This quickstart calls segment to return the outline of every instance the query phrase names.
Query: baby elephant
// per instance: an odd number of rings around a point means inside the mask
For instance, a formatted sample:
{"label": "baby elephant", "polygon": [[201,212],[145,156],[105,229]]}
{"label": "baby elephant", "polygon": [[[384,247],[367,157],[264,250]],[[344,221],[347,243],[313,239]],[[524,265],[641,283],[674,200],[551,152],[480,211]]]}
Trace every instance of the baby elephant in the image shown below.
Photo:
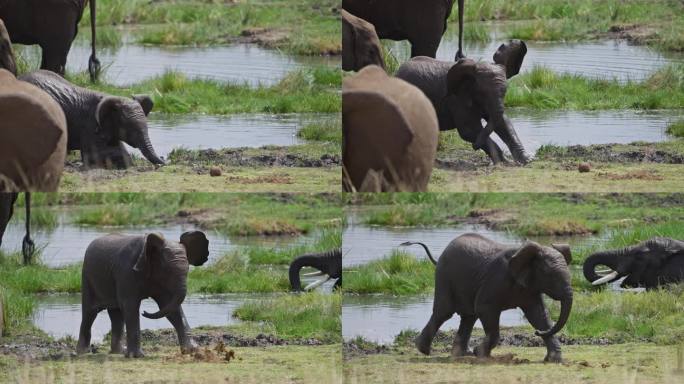
{"label": "baby elephant", "polygon": [[[433,312],[429,321],[416,340],[416,345],[420,352],[429,355],[432,340],[442,324],[456,313],[460,314],[460,325],[453,343],[452,355],[456,357],[468,354],[468,344],[473,326],[479,318],[483,326],[486,335],[481,344],[475,348],[475,355],[486,358],[499,341],[499,322],[502,311],[518,307],[522,309],[526,318],[545,342],[547,349],[546,361],[561,362],[560,342],[555,334],[562,329],[569,317],[573,300],[573,293],[568,265],[571,260],[569,245],[543,246],[534,242],[528,242],[520,247],[509,247],[473,233],[459,236],[448,245],[436,263],[427,247],[423,243],[407,242],[401,245],[419,244],[423,246],[432,262],[436,264]],[[560,319],[552,326],[543,302],[542,293],[561,302]]]}
{"label": "baby elephant", "polygon": [[123,353],[122,342],[122,335],[125,323],[127,340],[126,357],[144,357],[140,344],[140,325],[139,312],[141,301],[146,298],[152,298],[159,306],[159,311],[151,314],[144,311],[143,316],[152,319],[167,318],[176,330],[182,353],[189,353],[196,349],[196,345],[189,335],[190,328],[183,312],[181,305],[186,295],[186,281],[190,263],[198,267],[207,261],[209,253],[208,247],[209,242],[204,233],[196,231],[182,233],[179,242],[166,241],[161,235],[152,233],[142,236],[120,235],[114,234],[101,237],[93,241],[86,250],[82,272],[82,319],[77,349],[78,354],[85,353],[89,350],[91,335],[91,327],[98,313],[106,308],[112,324],[111,353]]}
{"label": "baby elephant", "polygon": [[345,79],[343,86],[343,136],[344,140],[343,153],[343,184],[345,191],[375,192],[390,191],[425,191],[431,174],[437,148],[438,132],[437,118],[430,102],[419,89],[402,80],[388,76],[382,68],[373,65],[363,68],[357,75]]}
{"label": "baby elephant", "polygon": [[19,79],[31,83],[48,93],[61,107],[66,117],[68,133],[67,150],[80,150],[83,163],[86,167],[125,168],[133,163],[122,142],[140,150],[144,157],[155,165],[165,164],[163,160],[157,156],[148,136],[147,116],[153,108],[153,101],[147,96],[133,96],[133,99],[109,95],[76,86],[54,73],[45,69],[19,76]]}

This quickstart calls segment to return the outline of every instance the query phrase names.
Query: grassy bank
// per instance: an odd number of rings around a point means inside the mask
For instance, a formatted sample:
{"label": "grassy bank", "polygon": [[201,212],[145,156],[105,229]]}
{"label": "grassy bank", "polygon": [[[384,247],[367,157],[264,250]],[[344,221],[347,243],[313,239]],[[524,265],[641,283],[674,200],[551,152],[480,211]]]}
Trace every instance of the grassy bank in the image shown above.
{"label": "grassy bank", "polygon": [[[559,0],[528,0],[513,2],[502,0],[474,0],[465,4],[465,14],[466,24],[482,21],[513,21],[504,25],[503,30],[507,37],[529,40],[559,41],[586,40],[608,35],[619,35],[639,44],[648,44],[665,50],[684,51],[684,4],[675,0],[634,0],[630,1],[608,0],[599,1],[585,0],[577,0],[570,2]],[[455,5],[449,21],[449,28],[456,28],[458,21]]]}
{"label": "grassy bank", "polygon": [[291,381],[300,383],[341,382],[341,358],[338,345],[325,346],[277,346],[265,348],[243,347],[231,347],[236,357],[229,362],[219,359],[212,360],[200,357],[180,356],[177,346],[166,346],[148,351],[145,359],[127,359],[120,355],[111,355],[104,353],[89,355],[73,359],[63,358],[55,360],[25,362],[20,358],[10,355],[0,355],[0,381],[5,382],[85,383],[83,382],[116,383],[123,381],[136,382],[166,382],[203,383],[229,382],[254,383]]}
{"label": "grassy bank", "polygon": [[[121,41],[121,35],[126,34],[138,43],[154,45],[209,45],[224,44],[244,41],[257,43],[265,47],[283,50],[291,54],[310,55],[338,54],[341,50],[339,13],[336,1],[284,0],[264,2],[252,0],[242,1],[207,1],[193,0],[156,2],[150,6],[146,0],[98,0],[97,7],[98,40],[101,45],[116,44]],[[89,11],[86,11],[80,25],[80,39],[89,41]]]}

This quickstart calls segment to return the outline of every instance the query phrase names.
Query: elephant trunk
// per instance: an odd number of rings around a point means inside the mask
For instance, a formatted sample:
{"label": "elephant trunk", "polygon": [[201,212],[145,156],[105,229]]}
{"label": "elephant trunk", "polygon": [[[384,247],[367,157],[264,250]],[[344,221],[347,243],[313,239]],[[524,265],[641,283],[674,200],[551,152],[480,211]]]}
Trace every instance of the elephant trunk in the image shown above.
{"label": "elephant trunk", "polygon": [[599,284],[606,283],[619,277],[617,274],[606,281],[601,281],[601,279],[607,276],[601,276],[596,273],[596,265],[605,265],[614,270],[617,268],[617,258],[624,255],[627,250],[625,249],[620,249],[620,250],[600,252],[595,253],[589,256],[585,261],[583,265],[583,273],[585,278],[590,282],[595,282],[600,281]]}
{"label": "elephant trunk", "polygon": [[571,311],[573,300],[572,292],[567,296],[561,300],[561,309],[560,313],[559,318],[552,328],[546,331],[539,331],[535,332],[535,334],[542,337],[546,337],[553,336],[563,328],[567,321],[569,317]]}
{"label": "elephant trunk", "polygon": [[166,305],[157,312],[153,313],[143,312],[143,316],[150,319],[159,319],[167,316],[172,313],[177,312],[184,300],[186,293],[186,288],[184,282],[183,286]]}
{"label": "elephant trunk", "polygon": [[141,152],[146,159],[152,163],[156,165],[164,165],[165,163],[156,153],[153,147],[149,138],[149,136],[146,131],[143,135],[143,141],[142,145],[138,147]]}
{"label": "elephant trunk", "polygon": [[341,249],[336,249],[331,251],[304,255],[293,260],[289,267],[289,279],[292,291],[303,291],[300,278],[300,272],[303,267],[310,267],[321,271],[315,275],[328,275],[316,283],[320,283],[306,288],[310,289],[331,278],[341,278]]}

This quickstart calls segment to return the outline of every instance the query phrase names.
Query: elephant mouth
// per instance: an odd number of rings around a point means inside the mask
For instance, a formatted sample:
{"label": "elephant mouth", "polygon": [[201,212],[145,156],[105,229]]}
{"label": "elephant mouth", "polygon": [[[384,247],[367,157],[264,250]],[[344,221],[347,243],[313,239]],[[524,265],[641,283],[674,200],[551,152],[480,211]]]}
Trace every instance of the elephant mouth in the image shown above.
{"label": "elephant mouth", "polygon": [[620,276],[619,272],[613,270],[609,268],[603,270],[595,271],[595,272],[599,277],[598,279],[593,281],[592,285],[596,286],[606,284],[614,280]]}
{"label": "elephant mouth", "polygon": [[319,271],[317,272],[306,273],[302,275],[305,276],[310,276],[308,277],[317,276],[321,276],[323,277],[309,284],[302,289],[305,291],[309,291],[314,289],[332,279],[332,277],[327,274],[323,272]]}

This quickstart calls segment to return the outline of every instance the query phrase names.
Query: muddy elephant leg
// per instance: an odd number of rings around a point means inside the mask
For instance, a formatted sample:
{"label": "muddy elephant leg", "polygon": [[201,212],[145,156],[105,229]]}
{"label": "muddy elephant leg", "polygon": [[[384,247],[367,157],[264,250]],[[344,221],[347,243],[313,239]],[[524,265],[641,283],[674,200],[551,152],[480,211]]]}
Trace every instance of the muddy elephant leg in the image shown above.
{"label": "muddy elephant leg", "polygon": [[[506,162],[503,152],[496,142],[493,141],[490,137],[480,138],[481,127],[481,123],[480,119],[475,120],[473,119],[469,119],[463,124],[463,128],[458,129],[459,134],[462,139],[472,144],[475,149],[482,149],[488,156],[494,164],[498,164],[502,162]],[[485,143],[476,148],[478,139],[479,139]],[[469,127],[480,127],[473,129]],[[489,125],[483,129],[488,129]]]}
{"label": "muddy elephant leg", "polygon": [[[522,309],[526,317],[530,323],[536,330],[543,331],[550,329],[552,325],[542,301],[541,300]],[[562,358],[560,342],[555,334],[551,336],[543,337],[544,342],[547,348],[547,354],[544,360],[546,362],[562,362]]]}
{"label": "muddy elephant leg", "polygon": [[518,163],[525,164],[530,161],[530,157],[523,146],[514,129],[511,121],[507,116],[503,115],[499,121],[495,122],[489,122],[488,125],[493,124],[494,128],[494,131],[508,147],[513,157]]}
{"label": "muddy elephant leg", "polygon": [[111,323],[111,348],[110,353],[115,354],[120,354],[124,352],[122,344],[122,340],[124,325],[124,319],[121,310],[117,308],[118,309],[109,309],[107,310]]}
{"label": "muddy elephant leg", "polygon": [[80,354],[86,353],[90,350],[91,332],[91,328],[93,323],[96,318],[98,312],[93,310],[82,310],[82,319],[80,327],[79,338],[77,346],[77,353]]}
{"label": "muddy elephant leg", "polygon": [[456,311],[452,303],[451,297],[447,295],[442,295],[438,298],[438,291],[436,291],[433,307],[433,312],[428,322],[418,337],[415,342],[417,349],[422,353],[426,355],[430,355],[431,343],[442,324],[451,318]]}
{"label": "muddy elephant leg", "polygon": [[477,357],[489,357],[493,348],[498,345],[499,339],[499,324],[500,312],[488,312],[480,317],[485,332],[485,336],[480,345],[476,347],[474,352]]}
{"label": "muddy elephant leg", "polygon": [[461,318],[459,327],[455,338],[453,344],[451,353],[452,357],[457,357],[464,356],[468,354],[468,345],[469,341],[472,331],[474,325],[477,319],[475,316],[463,315]]}
{"label": "muddy elephant leg", "polygon": [[140,316],[139,311],[140,305],[140,301],[129,301],[122,306],[123,310],[123,317],[125,322],[127,341],[126,357],[135,357],[133,358],[145,357],[140,345]]}
{"label": "muddy elephant leg", "polygon": [[[190,337],[189,333],[191,329],[183,312],[182,307],[179,307],[179,310],[171,313],[165,318],[172,324],[177,334],[182,354],[187,354],[195,352],[197,349],[197,345],[194,340]],[[168,299],[155,299],[161,309],[168,303]]]}

